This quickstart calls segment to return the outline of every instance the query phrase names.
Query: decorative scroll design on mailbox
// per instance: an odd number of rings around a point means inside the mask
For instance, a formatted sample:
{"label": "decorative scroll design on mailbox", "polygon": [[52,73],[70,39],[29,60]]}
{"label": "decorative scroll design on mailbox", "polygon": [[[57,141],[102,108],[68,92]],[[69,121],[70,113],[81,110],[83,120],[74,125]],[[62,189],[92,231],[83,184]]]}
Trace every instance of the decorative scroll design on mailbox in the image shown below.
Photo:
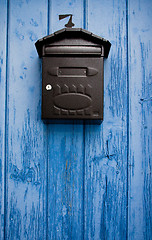
{"label": "decorative scroll design on mailbox", "polygon": [[83,85],[78,86],[78,88],[74,85],[73,85],[70,87],[69,88],[66,84],[62,87],[61,88],[58,84],[55,88],[54,97],[54,113],[58,115],[62,114],[65,115],[91,115],[91,105],[92,101],[91,96],[91,88],[92,88],[89,84],[85,89]]}
{"label": "decorative scroll design on mailbox", "polygon": [[[86,30],[78,28],[68,28],[62,29],[37,41],[36,46],[39,56],[43,58],[42,77],[42,119],[61,119],[97,120],[101,121],[103,118],[103,85],[104,87],[103,78],[103,67],[104,57],[108,57],[111,45],[110,42]],[[65,15],[59,17],[62,19]],[[72,18],[68,21],[72,22]]]}

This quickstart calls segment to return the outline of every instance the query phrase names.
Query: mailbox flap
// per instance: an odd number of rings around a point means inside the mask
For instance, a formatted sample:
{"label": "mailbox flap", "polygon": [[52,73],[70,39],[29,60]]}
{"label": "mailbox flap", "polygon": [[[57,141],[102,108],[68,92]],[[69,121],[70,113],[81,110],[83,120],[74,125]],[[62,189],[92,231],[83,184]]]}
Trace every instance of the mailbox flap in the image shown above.
{"label": "mailbox flap", "polygon": [[44,37],[44,38],[40,39],[35,43],[37,51],[39,55],[39,57],[42,57],[46,55],[59,54],[73,54],[71,53],[78,54],[94,54],[101,55],[102,53],[102,56],[107,58],[110,50],[111,44],[109,41],[94,34],[86,30],[79,28],[64,28],[50,35]]}
{"label": "mailbox flap", "polygon": [[47,55],[52,55],[50,56],[55,55],[55,56],[58,55],[89,55],[93,56],[91,55],[101,56],[102,52],[102,48],[98,46],[46,46],[44,49],[44,53],[45,57]]}

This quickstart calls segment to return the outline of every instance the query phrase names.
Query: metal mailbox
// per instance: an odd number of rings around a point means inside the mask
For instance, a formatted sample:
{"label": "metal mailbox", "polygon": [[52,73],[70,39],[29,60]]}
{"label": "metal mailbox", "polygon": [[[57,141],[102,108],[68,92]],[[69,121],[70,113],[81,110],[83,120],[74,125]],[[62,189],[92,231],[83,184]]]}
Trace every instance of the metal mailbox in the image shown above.
{"label": "metal mailbox", "polygon": [[94,122],[101,122],[103,119],[103,100],[104,80],[104,76],[103,72],[104,68],[104,57],[108,58],[109,51],[111,46],[110,42],[86,30],[79,28],[65,28],[41,39],[35,43],[39,56],[42,57],[42,119],[55,120],[79,119],[80,120],[98,120]]}

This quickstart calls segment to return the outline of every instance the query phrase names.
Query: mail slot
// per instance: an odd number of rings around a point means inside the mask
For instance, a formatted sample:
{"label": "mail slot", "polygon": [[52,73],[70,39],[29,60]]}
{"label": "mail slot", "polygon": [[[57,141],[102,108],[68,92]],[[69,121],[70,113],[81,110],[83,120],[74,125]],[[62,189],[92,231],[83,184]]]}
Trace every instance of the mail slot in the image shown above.
{"label": "mail slot", "polygon": [[108,57],[109,51],[111,46],[110,42],[83,29],[75,28],[65,28],[41,39],[35,43],[39,56],[42,57],[42,119],[49,120],[69,120],[83,120],[99,122],[103,121],[103,104],[104,82],[104,76],[103,72],[104,68],[104,57]]}

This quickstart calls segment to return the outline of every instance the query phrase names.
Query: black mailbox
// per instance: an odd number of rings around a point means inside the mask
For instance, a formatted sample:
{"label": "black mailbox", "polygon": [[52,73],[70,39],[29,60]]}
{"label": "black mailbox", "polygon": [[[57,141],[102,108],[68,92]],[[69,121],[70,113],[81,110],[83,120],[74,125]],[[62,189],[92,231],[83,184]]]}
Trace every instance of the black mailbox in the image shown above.
{"label": "black mailbox", "polygon": [[103,91],[104,87],[103,74],[103,69],[104,57],[108,58],[109,51],[111,46],[110,42],[86,30],[79,28],[65,28],[41,39],[35,43],[39,56],[42,57],[42,119],[56,120],[61,119],[68,120],[66,119],[93,120],[103,120]]}

